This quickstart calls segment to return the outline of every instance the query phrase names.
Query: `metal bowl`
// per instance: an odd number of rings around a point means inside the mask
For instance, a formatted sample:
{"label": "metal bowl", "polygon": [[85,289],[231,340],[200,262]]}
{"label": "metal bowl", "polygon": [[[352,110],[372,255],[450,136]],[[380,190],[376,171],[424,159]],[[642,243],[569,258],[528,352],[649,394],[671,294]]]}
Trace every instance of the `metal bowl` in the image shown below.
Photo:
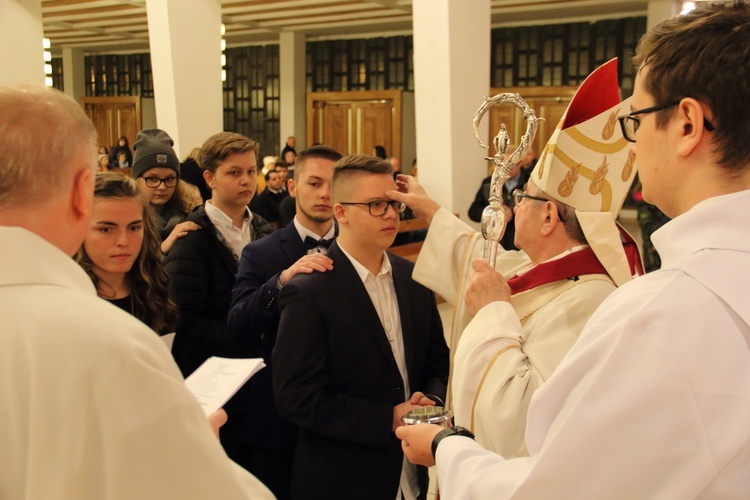
{"label": "metal bowl", "polygon": [[424,423],[441,425],[447,428],[450,424],[453,416],[453,412],[440,406],[427,406],[412,410],[402,416],[402,421],[408,425]]}

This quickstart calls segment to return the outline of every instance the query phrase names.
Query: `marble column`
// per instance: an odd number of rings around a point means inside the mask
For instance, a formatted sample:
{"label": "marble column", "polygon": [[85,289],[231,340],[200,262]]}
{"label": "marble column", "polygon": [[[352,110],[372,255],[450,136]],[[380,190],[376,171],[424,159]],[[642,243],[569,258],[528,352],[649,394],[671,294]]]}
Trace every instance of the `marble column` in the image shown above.
{"label": "marble column", "polygon": [[[486,163],[483,159],[488,153],[475,142],[472,131],[472,117],[490,90],[490,0],[457,1],[453,0],[413,0],[414,65],[418,178],[429,194],[444,207],[468,220],[467,211],[482,180],[486,175]],[[483,121],[481,133],[483,138],[488,136],[487,121]]]}
{"label": "marble column", "polygon": [[168,132],[175,142],[175,151],[181,159],[194,147],[199,147],[210,135],[223,131],[223,109],[221,71],[221,0],[192,0],[188,8],[183,0],[147,0],[147,10],[157,126]]}
{"label": "marble column", "polygon": [[63,48],[62,52],[63,66],[64,92],[78,102],[85,96],[85,81],[86,77],[85,70],[84,52],[83,49]]}
{"label": "marble column", "polygon": [[44,36],[43,31],[41,7],[41,0],[0,0],[0,85],[7,84],[30,83],[44,85],[45,79],[42,41]]}
{"label": "marble column", "polygon": [[306,148],[306,112],[305,108],[306,102],[305,66],[306,62],[305,45],[305,34],[298,32],[281,32],[280,37],[280,135],[279,153],[289,136],[294,136],[297,141],[296,151],[299,152]]}

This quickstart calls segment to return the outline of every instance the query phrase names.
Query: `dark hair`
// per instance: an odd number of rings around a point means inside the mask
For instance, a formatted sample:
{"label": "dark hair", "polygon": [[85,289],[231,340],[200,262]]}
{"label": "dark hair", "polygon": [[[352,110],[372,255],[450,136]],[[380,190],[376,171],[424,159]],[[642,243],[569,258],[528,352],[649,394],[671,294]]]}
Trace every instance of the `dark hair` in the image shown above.
{"label": "dark hair", "polygon": [[127,137],[125,136],[121,136],[118,140],[118,144],[119,146],[119,141],[122,140],[125,142],[125,147],[129,147],[129,142]]}
{"label": "dark hair", "polygon": [[288,163],[284,161],[279,160],[275,162],[275,168],[284,168],[288,169],[289,168],[289,164]]}
{"label": "dark hair", "polygon": [[271,174],[278,174],[280,173],[276,170],[269,170],[264,176],[264,177],[267,183],[270,180]]}
{"label": "dark hair", "polygon": [[294,176],[294,180],[298,181],[300,175],[308,158],[317,158],[324,159],[334,162],[338,161],[343,157],[340,153],[329,147],[320,145],[316,145],[300,152],[295,161]]}
{"label": "dark hair", "polygon": [[529,182],[535,186],[535,195],[544,198],[548,198],[555,206],[562,225],[568,237],[574,241],[583,245],[589,243],[577,218],[575,208],[556,199],[537,187],[532,181]]}
{"label": "dark hair", "polygon": [[253,151],[257,161],[260,147],[258,143],[249,138],[240,134],[229,132],[220,132],[209,137],[202,145],[199,164],[207,171],[214,173],[220,164],[228,157],[235,154],[240,154]]}
{"label": "dark hair", "polygon": [[[133,314],[160,335],[173,332],[176,327],[178,318],[178,307],[169,297],[168,288],[168,276],[161,263],[160,239],[154,227],[148,204],[142,196],[135,181],[119,173],[102,172],[96,175],[94,198],[104,199],[131,198],[139,200],[143,207],[144,239],[137,258],[130,270],[125,275],[133,300]],[[102,280],[93,272],[93,264],[82,243],[74,258],[86,272],[99,292]]]}
{"label": "dark hair", "polygon": [[384,160],[388,158],[387,157],[386,151],[384,146],[380,145],[376,145],[373,149],[375,150],[375,156]]}
{"label": "dark hair", "polygon": [[[721,3],[701,3],[691,12],[663,22],[645,34],[639,42],[633,62],[637,69],[649,68],[644,80],[644,89],[654,97],[656,105],[668,104],[690,96],[707,105],[713,113],[706,118],[716,127],[712,140],[721,154],[720,163],[727,168],[739,168],[750,163],[750,99],[750,6],[743,1],[737,1],[730,5]],[[656,126],[663,129],[674,115],[675,109],[669,108],[656,114]]]}
{"label": "dark hair", "polygon": [[343,181],[363,174],[392,175],[393,169],[392,165],[387,161],[374,156],[366,155],[348,155],[337,162],[334,168],[331,190],[331,198],[337,201],[340,188],[336,187],[341,185]]}

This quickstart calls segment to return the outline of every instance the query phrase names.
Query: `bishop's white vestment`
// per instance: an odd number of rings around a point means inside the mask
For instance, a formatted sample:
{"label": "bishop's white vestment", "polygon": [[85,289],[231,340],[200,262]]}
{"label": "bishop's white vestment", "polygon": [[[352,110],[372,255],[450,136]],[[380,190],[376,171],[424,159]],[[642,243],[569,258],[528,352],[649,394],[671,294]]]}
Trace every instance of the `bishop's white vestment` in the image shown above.
{"label": "bishop's white vestment", "polygon": [[[434,217],[414,271],[413,278],[445,298],[455,306],[453,326],[446,334],[452,357],[450,399],[455,415],[455,423],[471,429],[483,446],[507,457],[527,456],[524,438],[528,406],[535,391],[547,380],[576,341],[580,332],[597,307],[616,288],[609,276],[601,274],[585,275],[576,279],[554,281],[514,295],[510,304],[499,301],[484,306],[472,321],[463,300],[473,259],[481,256],[484,241],[479,233],[442,208]],[[495,268],[507,279],[532,265],[525,251],[504,251],[500,249]]]}
{"label": "bishop's white vestment", "polygon": [[750,211],[750,190],[706,200],[661,228],[651,237],[662,258],[662,269],[639,278],[615,291],[598,309],[563,362],[533,398],[527,422],[526,441],[530,456],[511,460],[483,449],[469,438],[457,437],[443,440],[437,450],[438,482],[444,499],[512,498],[745,498],[750,496],[750,306],[747,295],[750,281],[750,236],[747,229],[747,215]]}

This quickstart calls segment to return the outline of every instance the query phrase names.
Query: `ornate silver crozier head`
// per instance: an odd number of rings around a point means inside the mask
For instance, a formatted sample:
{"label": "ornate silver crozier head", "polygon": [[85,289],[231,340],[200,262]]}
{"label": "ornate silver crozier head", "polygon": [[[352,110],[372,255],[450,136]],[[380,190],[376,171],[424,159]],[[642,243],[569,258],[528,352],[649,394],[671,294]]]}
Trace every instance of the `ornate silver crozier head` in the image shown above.
{"label": "ornate silver crozier head", "polygon": [[535,115],[534,111],[519,94],[511,93],[502,93],[491,97],[485,97],[484,102],[476,112],[473,119],[473,128],[475,139],[483,148],[488,149],[479,136],[479,124],[486,111],[495,105],[511,104],[519,108],[522,112],[527,124],[526,131],[518,143],[518,148],[506,158],[510,141],[505,124],[501,124],[500,129],[494,139],[495,155],[486,159],[493,162],[494,166],[493,174],[491,179],[489,205],[484,209],[481,222],[482,232],[485,242],[483,258],[494,268],[499,242],[504,232],[506,221],[506,215],[502,197],[502,187],[509,177],[511,172],[524,156],[529,148],[535,136],[539,119]]}

